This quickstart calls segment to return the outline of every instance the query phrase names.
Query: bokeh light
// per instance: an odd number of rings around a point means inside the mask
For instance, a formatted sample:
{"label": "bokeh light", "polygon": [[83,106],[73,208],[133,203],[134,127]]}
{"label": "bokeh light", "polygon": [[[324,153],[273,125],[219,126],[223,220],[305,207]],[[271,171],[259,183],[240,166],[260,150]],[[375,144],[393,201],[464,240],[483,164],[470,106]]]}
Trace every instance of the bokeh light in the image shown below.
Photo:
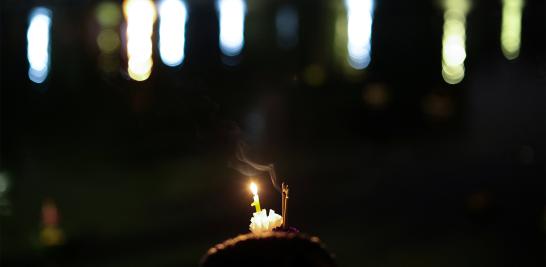
{"label": "bokeh light", "polygon": [[154,23],[156,19],[156,12],[154,3],[149,0],[126,0],[123,6],[124,14],[126,19],[127,27],[126,33],[127,43],[128,71],[129,76],[134,80],[139,81],[143,81],[149,78],[153,64],[152,55],[152,36],[154,27]]}
{"label": "bokeh light", "polygon": [[434,119],[442,120],[447,119],[453,115],[454,111],[454,105],[453,101],[448,95],[433,94],[435,93],[425,96],[422,102],[422,106],[423,112],[429,116]]}
{"label": "bokeh light", "polygon": [[46,199],[42,205],[42,228],[40,232],[40,241],[42,245],[47,246],[56,246],[61,245],[64,241],[64,233],[59,226],[60,217],[59,216],[59,212],[56,203],[50,199]]}
{"label": "bokeh light", "polygon": [[100,30],[96,38],[96,42],[100,52],[98,59],[98,64],[101,70],[106,73],[113,73],[117,70],[119,70],[119,49],[121,46],[121,41],[119,33],[119,25],[121,21],[121,9],[118,3],[107,1],[99,3],[95,10],[96,21],[100,28]]}
{"label": "bokeh light", "polygon": [[96,15],[98,23],[102,27],[114,27],[118,26],[121,20],[121,11],[118,4],[113,2],[103,2],[98,5],[96,9]]}
{"label": "bokeh light", "polygon": [[445,81],[450,84],[456,84],[462,81],[464,77],[465,68],[464,67],[464,61],[466,57],[466,15],[470,7],[468,0],[446,0],[445,5],[442,46],[442,75]]}
{"label": "bokeh light", "polygon": [[11,203],[8,197],[11,186],[11,183],[9,175],[7,172],[0,172],[0,216],[7,216],[11,215]]}
{"label": "bokeh light", "polygon": [[467,197],[467,208],[472,212],[477,212],[475,213],[481,212],[485,209],[490,205],[490,201],[491,195],[486,192],[474,192]]}
{"label": "bokeh light", "polygon": [[299,20],[298,13],[295,7],[289,5],[285,5],[278,9],[275,20],[276,29],[277,33],[277,41],[280,47],[285,49],[289,49],[295,47],[298,43],[299,39],[298,35],[299,29]]}
{"label": "bokeh light", "polygon": [[118,34],[115,30],[109,29],[105,29],[100,32],[97,37],[97,44],[101,52],[107,53],[111,53],[118,49],[120,45],[120,40]]}
{"label": "bokeh light", "polygon": [[382,83],[375,83],[368,86],[362,90],[362,97],[364,102],[369,108],[378,110],[386,107],[390,100],[390,94],[388,90],[386,85]]}
{"label": "bokeh light", "polygon": [[325,79],[325,73],[324,69],[321,65],[317,64],[311,64],[305,68],[303,74],[304,81],[309,85],[315,87],[321,86],[324,83]]}
{"label": "bokeh light", "polygon": [[8,191],[10,184],[10,182],[7,174],[3,172],[0,172],[0,197],[6,192]]}
{"label": "bokeh light", "polygon": [[509,60],[517,58],[519,54],[521,39],[522,15],[524,4],[524,0],[503,0],[502,18],[501,39],[501,45],[504,56]]}
{"label": "bokeh light", "polygon": [[162,61],[165,65],[173,67],[181,64],[184,58],[185,40],[185,31],[187,19],[187,8],[185,3],[180,0],[162,0],[159,4],[159,50]]}
{"label": "bokeh light", "polygon": [[49,9],[43,7],[39,7],[32,10],[29,19],[29,24],[27,32],[27,56],[29,64],[29,70],[28,75],[30,80],[36,83],[42,83],[47,78],[50,64],[50,36],[51,18],[52,14]]}
{"label": "bokeh light", "polygon": [[371,35],[373,18],[374,4],[374,0],[346,0],[345,3],[347,11],[347,23],[348,37],[347,48],[349,57],[348,58],[349,63],[353,68],[358,70],[366,68],[369,64],[371,59],[370,55],[371,49]]}
{"label": "bokeh light", "polygon": [[240,54],[244,44],[244,27],[246,11],[246,3],[242,0],[218,0],[217,3],[220,31],[219,36],[220,48],[223,54],[227,56],[235,56]]}

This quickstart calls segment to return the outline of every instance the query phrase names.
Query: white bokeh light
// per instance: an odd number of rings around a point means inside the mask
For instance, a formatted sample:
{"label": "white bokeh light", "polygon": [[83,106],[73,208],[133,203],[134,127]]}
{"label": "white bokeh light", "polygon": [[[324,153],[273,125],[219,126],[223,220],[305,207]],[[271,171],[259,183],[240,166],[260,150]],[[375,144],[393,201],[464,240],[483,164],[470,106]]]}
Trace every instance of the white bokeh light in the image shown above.
{"label": "white bokeh light", "polygon": [[366,68],[369,64],[371,59],[370,55],[371,51],[371,37],[373,17],[374,7],[374,0],[345,0],[345,3],[347,11],[347,25],[348,43],[347,41],[348,58],[349,64],[354,68],[359,70]]}
{"label": "white bokeh light", "polygon": [[185,3],[180,0],[163,0],[159,2],[159,48],[160,56],[164,64],[172,67],[180,65],[184,59],[185,39],[185,31],[187,19],[187,8]]}
{"label": "white bokeh light", "polygon": [[47,77],[49,71],[50,61],[50,38],[51,16],[51,12],[49,9],[42,7],[37,7],[31,13],[29,19],[29,24],[27,32],[27,57],[29,64],[29,70],[28,74],[30,80],[36,83],[42,83]]}
{"label": "white bokeh light", "polygon": [[127,29],[126,33],[127,43],[128,71],[129,76],[134,80],[139,81],[143,81],[149,78],[153,64],[152,55],[152,42],[153,28],[156,17],[156,12],[154,3],[150,0],[126,0],[123,7],[127,25]]}
{"label": "white bokeh light", "polygon": [[241,53],[241,51],[244,45],[244,24],[246,12],[246,5],[244,0],[217,0],[217,6],[220,28],[220,34],[219,38],[220,42],[220,48],[223,54],[227,56],[235,56]]}

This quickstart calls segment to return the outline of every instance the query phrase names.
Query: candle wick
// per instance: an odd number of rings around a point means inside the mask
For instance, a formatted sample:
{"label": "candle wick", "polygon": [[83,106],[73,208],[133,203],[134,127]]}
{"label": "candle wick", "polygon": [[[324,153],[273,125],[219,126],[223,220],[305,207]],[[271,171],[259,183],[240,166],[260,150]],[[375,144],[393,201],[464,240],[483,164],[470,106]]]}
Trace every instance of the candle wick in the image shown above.
{"label": "candle wick", "polygon": [[283,182],[281,186],[282,188],[282,212],[281,212],[283,219],[282,227],[285,229],[287,226],[287,210],[289,189],[287,185]]}

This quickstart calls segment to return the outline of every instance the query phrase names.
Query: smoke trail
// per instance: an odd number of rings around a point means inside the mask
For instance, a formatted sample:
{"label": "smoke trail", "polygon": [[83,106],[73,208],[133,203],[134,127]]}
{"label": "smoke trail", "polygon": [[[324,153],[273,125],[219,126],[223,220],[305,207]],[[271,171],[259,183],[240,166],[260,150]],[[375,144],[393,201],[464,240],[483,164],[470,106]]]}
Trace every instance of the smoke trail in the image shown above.
{"label": "smoke trail", "polygon": [[238,171],[242,174],[246,176],[256,176],[262,173],[266,172],[270,177],[272,183],[274,187],[277,191],[281,192],[281,190],[277,178],[275,169],[272,163],[266,165],[257,163],[253,161],[248,158],[246,152],[249,146],[243,141],[239,140],[237,144],[235,155],[235,162],[230,162],[229,166],[234,169]]}

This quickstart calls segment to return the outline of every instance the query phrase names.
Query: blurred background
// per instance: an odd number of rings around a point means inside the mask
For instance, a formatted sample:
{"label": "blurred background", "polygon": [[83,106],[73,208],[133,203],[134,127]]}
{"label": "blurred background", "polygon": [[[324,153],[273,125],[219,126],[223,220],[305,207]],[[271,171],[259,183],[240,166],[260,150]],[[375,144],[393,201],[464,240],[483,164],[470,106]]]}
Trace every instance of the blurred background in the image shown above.
{"label": "blurred background", "polygon": [[214,244],[248,231],[252,198],[247,186],[251,178],[258,183],[262,206],[280,212],[280,195],[265,176],[249,177],[231,167],[235,142],[247,142],[251,159],[260,163],[275,163],[279,179],[290,184],[289,224],[324,241],[341,266],[544,266],[545,192],[546,8],[543,1],[507,0],[486,1],[454,0],[415,1],[373,0],[288,1],[226,0],[29,1],[7,0],[0,1],[1,86],[0,98],[0,266],[197,266],[202,255]]}

